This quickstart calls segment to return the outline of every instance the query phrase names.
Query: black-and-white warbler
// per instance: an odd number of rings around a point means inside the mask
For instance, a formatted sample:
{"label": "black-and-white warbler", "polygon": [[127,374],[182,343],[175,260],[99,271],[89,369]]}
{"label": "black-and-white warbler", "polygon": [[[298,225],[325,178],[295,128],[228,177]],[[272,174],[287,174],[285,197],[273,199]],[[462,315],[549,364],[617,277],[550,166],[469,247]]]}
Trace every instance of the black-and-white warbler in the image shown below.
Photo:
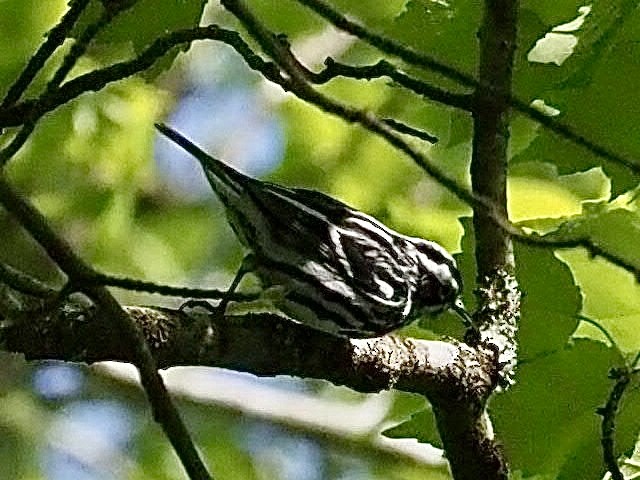
{"label": "black-and-white warbler", "polygon": [[400,234],[373,218],[317,191],[286,187],[248,177],[207,154],[176,131],[157,123],[158,130],[199,160],[214,191],[225,206],[229,222],[240,240],[254,255],[249,268],[241,268],[230,288],[231,293],[249,269],[267,286],[279,285],[283,287],[282,297],[276,306],[297,321],[330,333],[351,337],[369,337],[382,335],[403,326],[425,312],[436,313],[448,308],[457,312],[466,322],[471,321],[460,299],[461,279],[454,260],[446,250],[437,243]]}

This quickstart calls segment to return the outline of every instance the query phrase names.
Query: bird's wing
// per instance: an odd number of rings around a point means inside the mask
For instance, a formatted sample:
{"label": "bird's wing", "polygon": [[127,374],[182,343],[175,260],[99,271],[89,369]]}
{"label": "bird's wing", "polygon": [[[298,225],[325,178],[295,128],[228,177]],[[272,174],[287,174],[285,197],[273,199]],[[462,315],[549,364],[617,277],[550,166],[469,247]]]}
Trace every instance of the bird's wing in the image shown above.
{"label": "bird's wing", "polygon": [[410,308],[410,290],[406,274],[413,264],[407,262],[395,237],[396,233],[373,218],[346,205],[320,192],[303,189],[291,189],[271,184],[262,184],[267,188],[250,187],[252,197],[261,207],[264,215],[269,219],[267,223],[273,226],[273,241],[288,252],[295,252],[300,259],[306,259],[328,267],[355,291],[357,296],[364,297],[365,301],[402,310]]}

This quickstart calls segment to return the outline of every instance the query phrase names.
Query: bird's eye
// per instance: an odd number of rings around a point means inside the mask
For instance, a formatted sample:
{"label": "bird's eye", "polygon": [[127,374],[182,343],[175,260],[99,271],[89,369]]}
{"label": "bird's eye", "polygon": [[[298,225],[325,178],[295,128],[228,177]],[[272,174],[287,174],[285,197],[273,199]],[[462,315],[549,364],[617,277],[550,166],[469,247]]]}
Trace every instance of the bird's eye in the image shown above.
{"label": "bird's eye", "polygon": [[434,312],[441,311],[450,303],[454,300],[458,292],[449,284],[442,283],[433,273],[430,272],[425,275],[417,286],[414,299],[418,308]]}

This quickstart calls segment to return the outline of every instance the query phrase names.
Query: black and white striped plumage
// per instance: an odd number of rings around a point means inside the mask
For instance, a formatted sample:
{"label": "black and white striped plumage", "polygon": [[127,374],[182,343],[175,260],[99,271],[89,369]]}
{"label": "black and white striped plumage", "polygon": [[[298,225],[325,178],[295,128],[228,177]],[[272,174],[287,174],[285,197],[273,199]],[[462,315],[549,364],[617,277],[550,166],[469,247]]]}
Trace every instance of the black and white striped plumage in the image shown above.
{"label": "black and white striped plumage", "polygon": [[241,241],[255,256],[255,273],[265,286],[279,285],[284,287],[283,297],[278,307],[296,320],[324,331],[350,337],[367,337],[378,336],[401,327],[425,312],[439,312],[450,307],[467,318],[459,298],[461,279],[454,260],[443,247],[434,242],[402,235],[373,218],[317,191],[285,187],[246,176],[208,155],[177,132],[164,125],[156,125],[161,132],[199,160],[213,189],[225,206],[230,224]]}

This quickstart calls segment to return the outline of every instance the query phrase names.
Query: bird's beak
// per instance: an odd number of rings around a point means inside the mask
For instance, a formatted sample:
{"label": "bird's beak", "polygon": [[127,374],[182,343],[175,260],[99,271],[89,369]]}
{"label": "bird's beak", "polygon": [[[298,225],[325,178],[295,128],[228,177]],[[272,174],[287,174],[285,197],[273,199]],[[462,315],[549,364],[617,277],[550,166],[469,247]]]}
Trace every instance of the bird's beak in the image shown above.
{"label": "bird's beak", "polygon": [[459,296],[452,305],[451,308],[455,313],[459,315],[465,324],[467,328],[473,328],[473,321],[471,316],[466,310],[461,298]]}

